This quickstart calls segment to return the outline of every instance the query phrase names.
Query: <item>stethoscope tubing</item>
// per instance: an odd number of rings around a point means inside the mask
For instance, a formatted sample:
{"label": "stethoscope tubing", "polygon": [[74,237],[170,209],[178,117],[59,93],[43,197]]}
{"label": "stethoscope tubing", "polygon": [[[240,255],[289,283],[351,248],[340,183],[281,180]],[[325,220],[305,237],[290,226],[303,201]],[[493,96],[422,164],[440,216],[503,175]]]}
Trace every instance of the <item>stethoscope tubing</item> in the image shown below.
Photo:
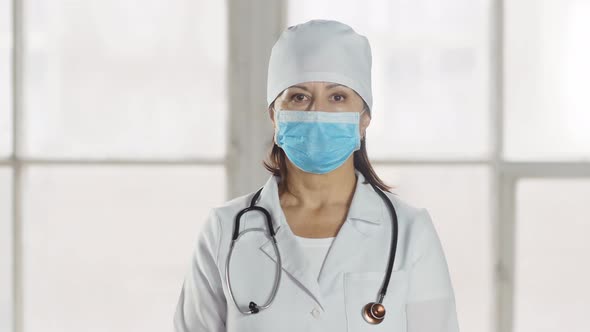
{"label": "stethoscope tubing", "polygon": [[[267,309],[272,303],[276,296],[280,282],[282,265],[280,253],[277,244],[270,214],[266,209],[255,205],[264,186],[256,192],[251,200],[250,205],[238,212],[235,218],[234,228],[226,265],[226,280],[229,290],[229,294],[239,312],[246,315],[258,313],[260,310]],[[239,306],[233,294],[230,278],[230,263],[232,254],[235,244],[241,236],[250,231],[261,231],[270,239],[277,257],[276,272],[277,276],[269,300],[265,304],[260,306],[253,302],[249,302],[249,310],[242,310]],[[390,251],[386,275],[381,287],[376,304],[382,304],[387,291],[391,276],[395,259],[398,239],[398,221],[397,214],[393,205],[387,196],[378,188],[375,185],[371,184],[373,188],[385,202],[392,217],[392,238],[390,242]],[[239,232],[240,228],[240,220],[243,215],[250,211],[260,211],[265,215],[268,232],[263,228],[252,228]]]}

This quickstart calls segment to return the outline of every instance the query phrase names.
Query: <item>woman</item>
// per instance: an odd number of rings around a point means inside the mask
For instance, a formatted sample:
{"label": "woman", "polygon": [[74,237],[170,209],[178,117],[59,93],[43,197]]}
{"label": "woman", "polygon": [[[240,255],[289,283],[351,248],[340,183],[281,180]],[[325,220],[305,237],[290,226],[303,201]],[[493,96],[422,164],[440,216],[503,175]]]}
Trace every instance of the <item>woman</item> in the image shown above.
{"label": "woman", "polygon": [[[261,189],[212,209],[200,233],[182,289],[174,318],[175,331],[335,331],[458,332],[454,293],[444,253],[427,209],[412,206],[395,196],[374,172],[367,156],[365,144],[366,129],[371,121],[371,53],[368,40],[346,25],[336,21],[313,20],[286,29],[272,49],[269,65],[267,93],[268,111],[275,130],[273,147],[265,166],[272,174]],[[261,209],[244,211],[250,206],[267,209],[268,217]],[[239,215],[239,229],[234,229]]]}

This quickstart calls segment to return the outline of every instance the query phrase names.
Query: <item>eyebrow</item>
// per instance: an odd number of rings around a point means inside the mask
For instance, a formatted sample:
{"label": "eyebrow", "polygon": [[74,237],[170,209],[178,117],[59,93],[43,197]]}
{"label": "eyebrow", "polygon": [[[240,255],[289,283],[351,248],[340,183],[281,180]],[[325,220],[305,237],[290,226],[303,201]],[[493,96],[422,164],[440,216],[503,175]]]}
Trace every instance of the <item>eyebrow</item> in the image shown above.
{"label": "eyebrow", "polygon": [[[331,84],[327,85],[327,89],[329,89],[340,86],[345,87],[344,85],[336,83]],[[299,85],[295,85],[291,86],[294,87],[298,88],[308,91],[310,90],[307,87]]]}

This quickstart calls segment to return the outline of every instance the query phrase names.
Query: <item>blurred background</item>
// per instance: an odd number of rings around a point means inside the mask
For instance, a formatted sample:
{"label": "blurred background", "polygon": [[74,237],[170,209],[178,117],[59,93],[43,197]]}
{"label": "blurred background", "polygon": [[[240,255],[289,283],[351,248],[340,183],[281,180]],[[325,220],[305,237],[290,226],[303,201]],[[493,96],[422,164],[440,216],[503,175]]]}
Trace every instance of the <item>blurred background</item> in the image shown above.
{"label": "blurred background", "polygon": [[267,63],[272,45],[286,27],[316,18],[341,20],[369,38],[373,54],[373,120],[367,131],[367,150],[379,175],[406,201],[429,210],[444,247],[456,296],[461,331],[498,332],[590,331],[590,240],[590,97],[590,0],[382,0],[294,1],[114,0],[92,1],[68,0],[0,0],[0,332],[94,331],[170,331],[173,315],[196,236],[211,207],[259,188],[269,176],[261,163],[272,143],[272,125],[265,108]]}

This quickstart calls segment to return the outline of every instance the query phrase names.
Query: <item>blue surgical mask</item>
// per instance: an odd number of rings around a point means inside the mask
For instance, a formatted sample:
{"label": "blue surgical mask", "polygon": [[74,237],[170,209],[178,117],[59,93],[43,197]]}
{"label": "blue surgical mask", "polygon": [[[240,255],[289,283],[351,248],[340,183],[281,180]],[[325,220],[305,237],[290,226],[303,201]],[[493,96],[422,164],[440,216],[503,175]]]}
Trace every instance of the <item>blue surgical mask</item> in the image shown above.
{"label": "blue surgical mask", "polygon": [[290,161],[303,171],[311,173],[322,174],[330,172],[342,165],[350,156],[353,152],[360,149],[359,119],[362,112],[331,112],[288,110],[277,109],[275,115],[276,126],[275,131],[275,143],[283,149]]}

